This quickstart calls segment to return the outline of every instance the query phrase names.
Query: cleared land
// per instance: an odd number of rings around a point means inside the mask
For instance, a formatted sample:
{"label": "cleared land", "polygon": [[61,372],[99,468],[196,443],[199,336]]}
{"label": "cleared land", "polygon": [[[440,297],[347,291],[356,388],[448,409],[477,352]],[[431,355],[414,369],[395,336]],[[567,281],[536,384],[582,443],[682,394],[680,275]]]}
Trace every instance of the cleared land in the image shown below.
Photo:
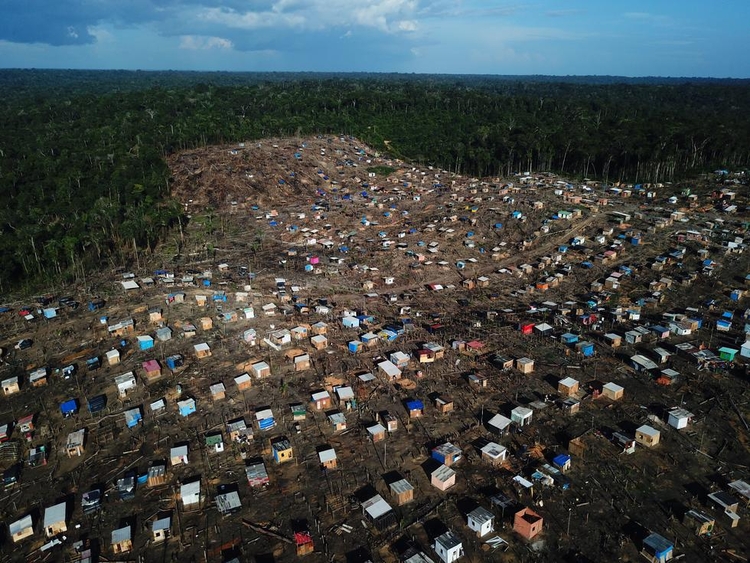
{"label": "cleared land", "polygon": [[[75,542],[82,540],[103,560],[288,561],[297,558],[294,532],[309,530],[315,546],[310,561],[395,561],[419,548],[437,562],[431,543],[447,527],[462,540],[466,561],[639,561],[643,538],[651,531],[663,535],[687,561],[735,561],[748,551],[747,499],[739,496],[738,526],[706,496],[739,479],[749,480],[747,359],[739,354],[745,335],[747,254],[744,250],[746,186],[709,179],[679,186],[619,186],[606,191],[594,182],[574,183],[547,174],[473,180],[380,157],[352,138],[273,139],[244,146],[212,147],[172,157],[173,193],[185,206],[192,220],[164,246],[72,288],[55,288],[50,303],[12,303],[0,317],[4,355],[0,379],[21,382],[0,399],[0,426],[34,414],[32,430],[9,427],[8,440],[0,444],[0,469],[21,468],[20,477],[1,493],[2,521],[9,524],[31,513],[35,534],[16,543],[5,533],[3,560],[76,560]],[[431,483],[435,447],[447,442],[460,448],[455,485],[442,492]],[[42,551],[44,508],[67,502],[66,529],[61,544]],[[545,518],[542,534],[526,541],[513,531],[513,514],[526,505]],[[625,454],[616,434],[631,438],[644,423],[661,431],[660,444]],[[532,410],[531,424],[491,433],[488,419],[521,406]],[[467,514],[479,505],[495,514],[495,531],[480,539],[467,526]],[[373,521],[360,504],[378,493],[391,505],[394,517]],[[717,519],[713,534],[698,536],[684,514],[692,508]],[[413,486],[413,500],[399,507],[389,483],[401,476]],[[226,516],[217,511],[216,495],[235,489],[242,505]],[[114,553],[112,531],[131,524],[132,551]],[[667,411],[679,405],[694,415],[686,430],[669,427]],[[398,378],[391,379],[377,365],[399,351],[407,355]],[[493,466],[480,452],[488,440],[507,448],[508,460]],[[201,501],[188,507],[178,498],[183,483],[200,480]],[[545,465],[566,452],[573,458],[562,479],[551,479]],[[251,486],[245,469],[259,460],[266,466],[268,485]],[[692,351],[737,349],[734,359],[702,362]],[[81,494],[97,488],[104,494],[100,510],[84,513]],[[84,452],[69,457],[66,446],[70,432],[85,428]],[[369,430],[388,411],[397,427],[378,441]],[[286,437],[293,457],[277,464],[272,443]],[[233,441],[228,424],[243,418],[252,433]],[[169,516],[169,539],[156,542],[151,526]],[[118,480],[131,474],[136,480],[134,496],[123,500]],[[638,353],[655,361],[656,369],[636,371],[630,358]],[[558,383],[567,377],[580,384],[567,403]],[[609,381],[625,389],[618,401],[599,394]],[[120,393],[114,378],[133,371],[136,384]],[[47,464],[30,466],[29,453],[44,445]],[[173,463],[174,449],[187,444],[188,463]],[[31,373],[47,367],[45,385],[32,386]],[[336,463],[323,470],[321,453],[331,446]],[[141,482],[159,464],[165,466],[165,478]],[[89,400],[105,394],[104,409],[89,413]],[[65,418],[60,405],[76,398],[78,410]],[[485,543],[496,534],[509,543],[507,551]],[[693,326],[699,319],[701,326],[678,335],[669,322]],[[534,360],[531,373],[517,370],[519,358]],[[125,412],[134,409],[142,419],[128,428]],[[639,342],[628,342],[626,332],[646,328]],[[728,330],[717,324],[727,311],[734,315]],[[318,407],[311,399],[322,390],[331,396]],[[195,400],[195,412],[179,411],[186,398]],[[157,360],[161,374],[147,373],[148,360]],[[570,340],[593,343],[593,356]],[[81,304],[76,309],[58,301],[68,295]],[[106,353],[119,350],[119,363],[109,364]],[[34,341],[28,349],[13,348],[22,338]],[[275,424],[257,420],[269,408]],[[88,310],[96,296],[104,300],[103,308]],[[516,475],[534,484],[531,490],[517,484]],[[340,388],[351,387],[352,397],[338,398]],[[249,388],[234,380],[248,372]],[[57,308],[54,318],[45,319],[44,308]],[[206,356],[194,347],[204,342],[211,352]],[[136,339],[153,336],[152,348]],[[659,363],[658,347],[670,354]],[[664,380],[666,367],[679,374]],[[183,365],[167,364],[177,354]],[[607,334],[622,337],[618,347]],[[62,368],[77,367],[68,378]]]}

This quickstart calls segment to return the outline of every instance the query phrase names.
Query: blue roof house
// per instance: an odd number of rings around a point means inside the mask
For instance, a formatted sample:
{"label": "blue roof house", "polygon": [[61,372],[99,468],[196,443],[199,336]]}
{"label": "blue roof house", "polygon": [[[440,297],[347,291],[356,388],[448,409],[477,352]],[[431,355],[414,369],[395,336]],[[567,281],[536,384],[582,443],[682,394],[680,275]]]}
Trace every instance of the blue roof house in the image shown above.
{"label": "blue roof house", "polygon": [[730,321],[723,319],[718,319],[716,322],[716,329],[720,331],[728,331],[730,330],[732,325],[731,321]]}
{"label": "blue roof house", "polygon": [[196,412],[196,403],[193,398],[189,398],[178,402],[178,406],[179,412],[181,416],[186,417],[191,414]]}
{"label": "blue roof house", "polygon": [[578,343],[577,347],[581,354],[585,357],[590,357],[594,355],[594,343],[587,341]]}
{"label": "blue roof house", "polygon": [[141,409],[137,407],[132,409],[125,411],[124,415],[127,427],[132,428],[136,426],[142,419]]}
{"label": "blue roof house", "polygon": [[653,563],[665,563],[673,558],[673,545],[669,540],[658,534],[652,533],[643,540],[643,545],[641,553],[650,561]]}
{"label": "blue roof house", "polygon": [[166,357],[166,364],[169,369],[174,371],[177,368],[183,366],[183,357],[178,354],[177,354]]}
{"label": "blue roof house", "polygon": [[409,412],[410,418],[414,418],[422,415],[424,410],[424,403],[420,400],[408,400],[405,404],[407,411]]}
{"label": "blue roof house", "polygon": [[570,469],[571,465],[571,456],[567,454],[560,454],[554,457],[552,461],[554,466],[558,468],[560,471],[565,472]]}
{"label": "blue roof house", "polygon": [[79,407],[77,399],[70,399],[60,404],[60,410],[64,417],[70,416],[78,412]]}
{"label": "blue roof house", "polygon": [[451,466],[462,458],[462,450],[458,447],[449,442],[446,442],[432,449],[431,453],[431,457],[446,466]]}
{"label": "blue roof house", "polygon": [[568,345],[578,342],[579,336],[575,334],[571,333],[563,333],[560,338],[562,343]]}

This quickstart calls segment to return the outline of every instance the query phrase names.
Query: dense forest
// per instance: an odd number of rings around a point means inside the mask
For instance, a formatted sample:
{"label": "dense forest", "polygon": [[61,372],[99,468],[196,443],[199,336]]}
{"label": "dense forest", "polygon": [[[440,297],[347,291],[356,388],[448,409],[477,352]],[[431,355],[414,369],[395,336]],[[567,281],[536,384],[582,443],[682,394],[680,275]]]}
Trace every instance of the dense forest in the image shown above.
{"label": "dense forest", "polygon": [[176,223],[184,221],[180,206],[171,200],[165,154],[193,147],[273,136],[349,133],[384,151],[386,139],[392,155],[470,175],[485,176],[544,170],[610,182],[673,181],[719,167],[737,170],[750,164],[750,81],[530,77],[201,73],[98,71],[36,71],[0,70],[0,92],[5,103],[0,109],[0,189],[3,194],[0,287],[5,293],[23,282],[82,276],[84,272],[103,263],[127,260],[137,249],[148,252]]}

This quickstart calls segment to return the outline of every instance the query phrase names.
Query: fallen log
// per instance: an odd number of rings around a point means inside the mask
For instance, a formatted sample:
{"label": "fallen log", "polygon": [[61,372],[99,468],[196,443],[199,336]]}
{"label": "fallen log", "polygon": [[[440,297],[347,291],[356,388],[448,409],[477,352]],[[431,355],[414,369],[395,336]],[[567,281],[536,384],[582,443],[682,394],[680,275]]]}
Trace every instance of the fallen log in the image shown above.
{"label": "fallen log", "polygon": [[242,518],[242,524],[256,532],[275,538],[289,544],[294,543],[291,539],[276,532],[267,528],[251,522]]}

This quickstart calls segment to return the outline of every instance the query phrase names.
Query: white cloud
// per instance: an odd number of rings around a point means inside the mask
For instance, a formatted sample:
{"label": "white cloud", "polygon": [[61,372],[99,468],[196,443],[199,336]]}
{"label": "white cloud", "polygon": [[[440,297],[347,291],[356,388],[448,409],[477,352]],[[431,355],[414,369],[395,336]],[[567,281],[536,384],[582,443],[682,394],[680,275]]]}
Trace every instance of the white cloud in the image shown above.
{"label": "white cloud", "polygon": [[465,2],[461,0],[433,0],[431,1],[423,2],[419,10],[418,15],[424,17],[439,18],[452,17],[450,18],[465,17],[483,18],[488,17],[509,17],[524,12],[535,11],[534,5],[523,3],[514,4],[502,3],[492,3],[482,0],[473,2],[469,0]]}
{"label": "white cloud", "polygon": [[402,20],[398,22],[396,27],[398,31],[408,32],[412,32],[417,30],[417,22],[413,20]]}
{"label": "white cloud", "polygon": [[180,48],[188,50],[208,50],[212,49],[225,50],[229,50],[233,48],[233,45],[231,41],[220,37],[208,36],[184,35],[180,37]]}
{"label": "white cloud", "polygon": [[418,0],[275,0],[271,6],[264,9],[249,9],[244,11],[226,7],[203,7],[198,10],[196,18],[203,22],[217,24],[232,28],[253,30],[270,28],[312,30],[318,31],[333,28],[348,28],[355,26],[374,28],[387,33],[411,32],[417,29],[416,17],[418,6]]}
{"label": "white cloud", "polygon": [[206,22],[220,24],[231,28],[248,29],[255,29],[281,27],[288,28],[303,27],[306,22],[304,15],[279,12],[275,10],[258,12],[250,11],[241,13],[229,8],[204,8],[198,13],[197,18]]}
{"label": "white cloud", "polygon": [[112,42],[116,39],[113,34],[102,26],[87,26],[87,32],[96,39],[96,43],[107,43]]}

